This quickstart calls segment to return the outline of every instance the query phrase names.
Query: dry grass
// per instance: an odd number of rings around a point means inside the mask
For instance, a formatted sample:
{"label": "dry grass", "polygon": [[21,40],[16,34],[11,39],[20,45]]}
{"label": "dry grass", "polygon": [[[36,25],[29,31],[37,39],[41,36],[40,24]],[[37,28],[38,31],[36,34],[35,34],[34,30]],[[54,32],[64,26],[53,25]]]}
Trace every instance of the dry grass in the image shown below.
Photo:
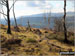
{"label": "dry grass", "polygon": [[[37,30],[42,33],[40,34],[39,34],[33,31],[35,29],[36,31],[37,28],[32,28],[32,31],[24,31],[27,29],[24,27],[19,26],[19,28],[20,32],[18,32],[14,31],[14,27],[12,26],[11,25],[12,33],[11,35],[6,33],[7,26],[3,25],[4,26],[0,26],[2,27],[1,30],[1,38],[2,44],[1,42],[2,48],[2,54],[7,53],[10,55],[13,55],[11,54],[16,55],[22,54],[27,55],[59,55],[59,54],[60,49],[62,51],[67,51],[71,50],[74,51],[74,46],[73,46],[69,44],[63,43],[65,42],[59,42],[64,39],[63,34],[61,33],[54,34],[53,31],[47,30],[49,31],[42,29]],[[72,34],[69,38],[69,40],[73,42],[73,37]],[[11,43],[6,46],[8,47],[5,47],[3,46],[7,44],[5,43]],[[16,42],[16,40],[21,40],[21,42]],[[11,45],[12,41],[14,43],[16,43]],[[20,43],[19,45],[17,44]]]}

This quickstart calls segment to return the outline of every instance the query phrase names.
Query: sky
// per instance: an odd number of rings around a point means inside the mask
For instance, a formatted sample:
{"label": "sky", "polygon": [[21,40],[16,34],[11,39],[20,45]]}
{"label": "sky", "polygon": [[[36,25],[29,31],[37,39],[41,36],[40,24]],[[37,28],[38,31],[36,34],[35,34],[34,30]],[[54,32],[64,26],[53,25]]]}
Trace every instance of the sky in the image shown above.
{"label": "sky", "polygon": [[[32,0],[28,0],[30,1],[24,0],[18,0],[15,4],[15,15],[16,17],[25,16],[37,14],[44,13],[44,12],[47,13],[51,11],[51,13],[63,13],[64,11],[63,12],[64,5],[64,1],[62,0],[34,0],[36,1]],[[70,0],[68,0],[67,3],[67,12],[74,12],[74,1]],[[10,18],[13,18],[13,12],[12,11],[13,7],[10,11]],[[9,1],[9,6],[10,8],[13,3],[13,1],[11,1],[13,0]],[[6,7],[5,6],[1,7],[3,8],[5,15],[6,13]],[[4,18],[3,17],[1,14],[2,17],[0,18]]]}

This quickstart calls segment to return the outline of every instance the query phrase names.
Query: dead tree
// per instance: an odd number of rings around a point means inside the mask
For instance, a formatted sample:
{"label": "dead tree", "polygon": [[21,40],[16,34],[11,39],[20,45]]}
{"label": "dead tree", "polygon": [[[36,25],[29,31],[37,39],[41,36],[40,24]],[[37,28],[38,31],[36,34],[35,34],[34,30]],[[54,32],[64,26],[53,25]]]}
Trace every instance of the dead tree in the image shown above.
{"label": "dead tree", "polygon": [[7,33],[10,34],[11,34],[10,22],[10,18],[9,9],[9,4],[8,0],[6,0],[6,1],[7,13],[8,25]]}
{"label": "dead tree", "polygon": [[46,24],[46,15],[44,10],[44,21]]}
{"label": "dead tree", "polygon": [[[45,24],[47,24],[45,27],[45,28],[50,29],[50,23],[51,11],[51,7],[49,13],[45,10],[44,11],[44,18]],[[48,15],[48,16],[47,17],[47,15]]]}
{"label": "dead tree", "polygon": [[48,30],[50,28],[50,24],[51,14],[51,9],[48,16]]}
{"label": "dead tree", "polygon": [[63,21],[64,33],[64,38],[65,36],[64,42],[67,42],[68,41],[67,36],[67,32],[66,23],[65,19],[66,21],[66,0],[64,0],[64,12]]}
{"label": "dead tree", "polygon": [[[3,16],[7,23],[7,20],[4,14]],[[4,12],[3,7],[2,9],[3,14]]]}
{"label": "dead tree", "polygon": [[[11,30],[10,23],[10,19],[9,8],[9,1],[7,0],[1,0],[0,3],[2,5],[6,6],[7,10],[7,16],[6,14],[7,18],[7,21],[8,25],[7,34],[11,34]],[[1,14],[6,15],[4,13],[0,12]]]}
{"label": "dead tree", "polygon": [[7,10],[7,14],[5,14],[2,12],[0,12],[2,14],[6,16],[7,16],[7,21],[8,25],[7,34],[11,34],[11,30],[10,19],[10,9],[12,8],[16,1],[14,2],[10,8],[9,7],[9,0],[1,0],[0,3],[2,6],[6,6]]}
{"label": "dead tree", "polygon": [[31,28],[29,20],[28,19],[27,25],[28,23],[28,26],[26,30],[31,31],[32,31]]}
{"label": "dead tree", "polygon": [[18,28],[16,19],[14,9],[14,0],[13,1],[13,14],[15,23],[15,27],[14,27],[16,31],[19,31],[19,28]]}
{"label": "dead tree", "polygon": [[55,18],[54,21],[54,30],[57,32],[62,32],[63,30],[63,26],[62,19]]}

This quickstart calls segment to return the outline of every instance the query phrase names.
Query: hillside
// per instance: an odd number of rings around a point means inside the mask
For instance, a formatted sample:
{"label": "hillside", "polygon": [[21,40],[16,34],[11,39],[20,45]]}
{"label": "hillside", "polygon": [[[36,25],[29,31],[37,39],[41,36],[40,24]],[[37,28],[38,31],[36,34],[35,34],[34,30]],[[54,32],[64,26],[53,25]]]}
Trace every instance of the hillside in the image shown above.
{"label": "hillside", "polygon": [[[50,17],[50,28],[53,28],[54,26],[54,19],[62,19],[63,17],[63,13],[51,13],[51,16],[49,16],[49,13],[40,13],[42,14],[37,14],[26,16],[22,16],[16,17],[18,25],[27,26],[27,24],[28,20],[29,20],[32,27],[37,28],[41,28],[46,26],[47,24],[48,26],[48,17]],[[70,23],[67,24],[71,24],[70,27],[74,28],[74,15],[75,13],[73,12],[67,12],[67,14],[66,21]],[[5,19],[1,19],[0,25],[1,24],[5,24],[6,26],[6,22]],[[14,22],[14,20],[15,19],[11,18],[11,25],[12,25],[16,24]],[[46,15],[46,22],[45,24],[44,15]]]}
{"label": "hillside", "polygon": [[73,44],[74,44],[74,33],[68,32],[68,37],[69,43],[64,43],[64,37],[63,32],[56,32],[51,30],[45,29],[31,28],[31,31],[27,30],[26,31],[26,27],[20,26],[18,26],[20,31],[18,32],[16,32],[14,26],[11,26],[12,34],[8,34],[6,33],[7,29],[7,25],[4,25],[0,24],[1,30],[0,28],[1,32],[1,54],[17,55],[22,55],[20,54],[25,55],[59,55],[59,52],[62,51],[74,51],[74,47],[75,47]]}

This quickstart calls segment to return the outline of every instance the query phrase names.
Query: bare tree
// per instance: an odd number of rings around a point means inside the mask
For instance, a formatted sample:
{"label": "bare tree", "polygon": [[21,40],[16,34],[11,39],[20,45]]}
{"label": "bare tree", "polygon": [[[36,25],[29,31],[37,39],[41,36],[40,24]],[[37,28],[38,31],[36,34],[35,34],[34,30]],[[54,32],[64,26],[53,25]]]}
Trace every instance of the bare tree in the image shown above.
{"label": "bare tree", "polygon": [[29,20],[28,19],[27,25],[28,23],[28,26],[26,30],[32,31],[31,28]]}
{"label": "bare tree", "polygon": [[62,19],[55,18],[54,21],[54,30],[58,32],[64,31],[63,30],[63,26]]}
{"label": "bare tree", "polygon": [[46,18],[45,9],[44,12],[44,21],[46,24]]}
{"label": "bare tree", "polygon": [[16,31],[19,31],[19,28],[18,28],[16,19],[14,9],[14,0],[13,1],[13,14],[15,23],[15,27]]}
{"label": "bare tree", "polygon": [[50,25],[51,13],[51,8],[48,16],[48,29],[50,29]]}
{"label": "bare tree", "polygon": [[[5,15],[4,15],[3,16],[7,23],[7,17],[6,19]],[[3,14],[4,14],[4,11],[2,7],[2,10]]]}
{"label": "bare tree", "polygon": [[[6,14],[7,17],[8,28],[7,31],[8,34],[11,34],[10,22],[10,18],[9,9],[9,4],[8,0],[1,0],[0,4],[6,6],[7,10],[7,16]],[[4,13],[0,13],[4,15],[6,15]]]}
{"label": "bare tree", "polygon": [[10,34],[11,34],[10,22],[10,18],[9,9],[9,4],[8,0],[6,0],[6,1],[7,13],[8,25],[7,33]]}
{"label": "bare tree", "polygon": [[10,21],[10,9],[12,8],[16,1],[14,2],[10,8],[9,7],[9,0],[1,0],[0,3],[1,5],[6,6],[7,10],[7,14],[5,14],[2,12],[0,12],[2,14],[6,16],[7,16],[7,21],[8,25],[7,34],[11,34],[11,30]]}
{"label": "bare tree", "polygon": [[63,22],[64,31],[64,35],[65,39],[64,40],[66,43],[68,41],[67,36],[67,32],[66,23],[65,18],[66,20],[66,0],[64,0],[64,11]]}
{"label": "bare tree", "polygon": [[[50,27],[50,22],[51,10],[50,11],[48,14],[46,14],[46,11],[44,11],[44,20],[45,24],[48,24],[45,26],[48,30]],[[47,16],[45,15],[49,15]]]}

